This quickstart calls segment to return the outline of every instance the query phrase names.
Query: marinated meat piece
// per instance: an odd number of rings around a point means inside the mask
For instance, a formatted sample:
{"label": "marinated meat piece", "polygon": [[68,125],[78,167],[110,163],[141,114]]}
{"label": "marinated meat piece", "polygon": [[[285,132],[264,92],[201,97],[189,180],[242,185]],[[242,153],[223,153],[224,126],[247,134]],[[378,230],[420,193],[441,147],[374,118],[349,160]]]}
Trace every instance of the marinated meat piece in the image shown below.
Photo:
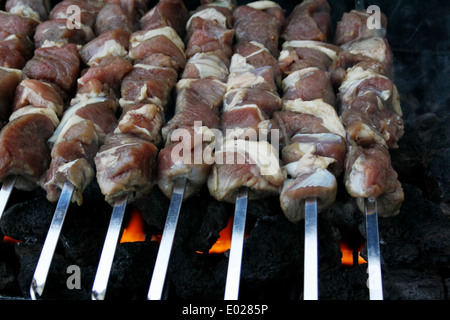
{"label": "marinated meat piece", "polygon": [[287,179],[284,183],[280,193],[280,205],[286,217],[292,222],[296,223],[305,218],[305,200],[309,197],[313,197],[317,199],[317,208],[319,212],[329,207],[335,200],[337,192],[337,182],[335,176],[327,169],[330,159],[319,157],[308,154],[298,161],[286,166],[288,172],[288,176],[293,177]]}
{"label": "marinated meat piece", "polygon": [[225,98],[223,112],[225,112],[230,108],[237,106],[240,106],[248,104],[253,104],[257,105],[262,112],[270,118],[274,112],[280,110],[282,103],[280,97],[275,93],[267,91],[249,88],[244,88],[242,89],[236,89],[227,91]]}
{"label": "marinated meat piece", "polygon": [[113,133],[129,133],[153,143],[158,146],[162,143],[161,130],[164,123],[164,112],[163,108],[154,104],[138,104],[134,105],[128,105],[124,107],[117,127]]}
{"label": "marinated meat piece", "polygon": [[279,134],[279,143],[281,148],[289,144],[292,137],[297,133],[327,133],[329,132],[328,128],[324,126],[322,119],[312,115],[283,110],[278,112],[274,112],[272,119],[260,123],[259,128],[269,130],[278,130]]}
{"label": "marinated meat piece", "polygon": [[281,84],[281,72],[277,60],[264,46],[257,42],[252,41],[250,42],[241,42],[237,43],[234,47],[234,53],[232,57],[232,63],[231,61],[230,71],[234,71],[235,68],[242,68],[243,65],[250,65],[256,68],[271,66],[273,70],[274,77],[277,84],[279,87]]}
{"label": "marinated meat piece", "polygon": [[391,80],[383,76],[376,74],[372,69],[363,70],[360,66],[348,71],[342,84],[339,89],[339,97],[341,104],[341,117],[346,128],[350,138],[358,144],[363,145],[369,145],[373,143],[378,143],[393,148],[397,148],[397,141],[402,137],[404,130],[400,100],[396,87]]}
{"label": "marinated meat piece", "polygon": [[158,157],[157,182],[160,189],[169,199],[172,196],[174,180],[178,178],[186,178],[186,183],[184,200],[199,192],[208,178],[213,160],[209,162],[205,159],[199,159],[195,157],[196,152],[202,156],[207,156],[212,160],[212,148],[208,147],[209,143],[202,140],[193,138],[195,134],[207,134],[207,127],[186,127],[180,135],[176,137],[177,141],[170,141],[167,146],[160,151]]}
{"label": "marinated meat piece", "polygon": [[211,195],[219,201],[224,201],[234,203],[237,189],[241,187],[245,187],[249,188],[249,199],[255,199],[272,195],[277,195],[284,180],[284,176],[280,166],[278,154],[273,147],[266,141],[252,141],[239,139],[237,140],[226,140],[222,148],[216,149],[215,156],[216,161],[212,167],[207,183]]}
{"label": "marinated meat piece", "polygon": [[231,72],[228,78],[227,87],[227,92],[231,90],[238,89],[255,89],[275,93],[277,92],[277,87],[275,83],[274,74],[272,68],[268,66],[259,68],[246,70],[240,70]]}
{"label": "marinated meat piece", "polygon": [[80,10],[80,23],[92,29],[93,28],[98,14],[104,4],[102,0],[64,0],[55,5],[51,11],[49,16],[49,20],[63,19],[65,20],[69,18],[74,14],[74,10],[68,10],[70,6],[77,6]]}
{"label": "marinated meat piece", "polygon": [[227,80],[229,72],[226,64],[215,55],[210,53],[197,53],[188,60],[182,74],[181,78],[186,79],[197,79],[212,78],[220,80],[224,82]]}
{"label": "marinated meat piece", "polygon": [[[202,1],[199,7],[191,14],[190,19],[193,20],[193,18],[200,16],[211,20],[224,21],[227,29],[233,29],[233,10],[236,5],[236,1],[232,0],[216,0],[206,4],[206,1]],[[188,22],[188,30],[190,26],[190,22]],[[220,15],[216,13],[219,11]],[[200,12],[204,10],[206,12]]]}
{"label": "marinated meat piece", "polygon": [[186,61],[184,50],[184,44],[183,42],[173,28],[169,27],[164,27],[158,29],[145,31],[147,30],[138,31],[132,34],[130,38],[130,49],[129,54],[130,58],[137,60],[137,63],[145,63],[143,60],[155,54],[161,54],[171,58],[176,63],[172,64],[177,67],[173,68],[177,71],[181,68],[184,68]]}
{"label": "marinated meat piece", "polygon": [[392,216],[399,213],[400,207],[404,199],[404,195],[396,172],[393,168],[388,150],[381,145],[375,144],[365,148],[356,145],[353,143],[348,146],[348,155],[345,162],[346,167],[344,180],[347,190],[351,196],[358,199],[357,203],[361,211],[364,212],[364,198],[372,198],[377,199],[378,214],[382,217]]}
{"label": "marinated meat piece", "polygon": [[380,15],[380,28],[369,29],[367,21],[371,14],[364,11],[352,10],[352,11],[344,13],[341,20],[338,22],[336,27],[335,42],[338,46],[353,41],[357,40],[366,39],[379,36],[384,37],[386,30],[387,24],[387,20],[386,16],[382,12]]}
{"label": "marinated meat piece", "polygon": [[282,159],[284,164],[288,164],[300,160],[304,155],[311,154],[323,157],[334,159],[334,162],[327,167],[335,176],[339,176],[342,172],[344,168],[344,162],[346,154],[346,142],[344,138],[338,135],[330,133],[297,133],[292,138],[289,144],[282,149]]}
{"label": "marinated meat piece", "polygon": [[186,58],[188,59],[198,53],[211,53],[215,55],[223,61],[228,66],[230,62],[230,58],[232,53],[232,47],[234,36],[234,29],[228,29],[211,20],[204,19],[199,17],[191,22],[189,33],[187,37],[189,40],[185,49]]}
{"label": "marinated meat piece", "polygon": [[106,201],[114,206],[116,200],[125,193],[130,192],[129,201],[145,196],[151,191],[156,181],[156,163],[158,150],[152,143],[130,134],[113,134],[108,137],[105,143],[95,157],[96,173],[98,183]]}
{"label": "marinated meat piece", "polygon": [[184,127],[186,128],[193,127],[196,121],[201,121],[201,126],[205,126],[211,128],[219,128],[219,108],[221,107],[226,88],[225,84],[219,80],[205,79],[183,79],[178,82],[177,87],[177,94],[175,115],[162,129],[162,134],[164,141],[169,141],[173,130]]}
{"label": "marinated meat piece", "polygon": [[88,68],[84,74],[78,80],[78,86],[82,86],[89,82],[90,80],[95,79],[99,80],[103,85],[106,85],[119,95],[122,80],[125,75],[132,70],[132,64],[128,61],[121,57],[115,56],[110,55],[105,57],[97,64]]}
{"label": "marinated meat piece", "polygon": [[174,69],[170,68],[155,67],[141,64],[134,65],[133,69],[125,75],[122,82],[121,91],[122,96],[121,101],[121,105],[140,103],[152,103],[161,106],[165,106],[168,102],[172,88],[174,87],[177,81],[178,75]]}
{"label": "marinated meat piece", "polygon": [[148,0],[104,0],[105,3],[108,3],[120,5],[126,14],[133,22],[134,28],[135,30],[139,29],[139,21],[144,14],[150,9],[149,6],[150,4]]}
{"label": "marinated meat piece", "polygon": [[22,79],[22,71],[20,70],[0,67],[0,87],[3,90],[0,90],[0,121],[4,121],[7,120],[12,111],[11,107],[13,103],[14,98],[16,89]]}
{"label": "marinated meat piece", "polygon": [[98,63],[104,58],[108,56],[116,56],[125,58],[128,54],[129,45],[130,33],[126,31],[115,29],[117,30],[108,31],[103,33],[87,43],[79,50],[79,54],[82,60],[85,64],[90,66],[94,65]]}
{"label": "marinated meat piece", "polygon": [[39,21],[31,18],[25,17],[11,13],[0,11],[0,22],[1,30],[6,36],[11,35],[20,34],[18,35],[28,36],[31,40],[35,32],[36,28],[39,24]]}
{"label": "marinated meat piece", "polygon": [[333,107],[335,103],[335,96],[332,84],[328,72],[315,68],[306,68],[291,73],[290,75],[283,79],[283,101],[300,99],[304,101],[312,101],[317,99],[321,99]]}
{"label": "marinated meat piece", "polygon": [[[12,119],[0,132],[0,179],[2,180],[11,175],[18,174],[18,180],[14,186],[19,189],[30,190],[36,187],[38,181],[47,169],[50,161],[50,151],[47,145],[47,140],[53,133],[56,126],[54,122],[50,117],[43,113],[29,113]],[[45,111],[50,109],[41,109]]]}
{"label": "marinated meat piece", "polygon": [[342,45],[343,50],[334,61],[331,68],[333,83],[336,88],[340,86],[345,76],[348,69],[359,67],[365,69],[370,69],[379,74],[387,77],[393,80],[394,76],[393,55],[386,38],[374,37],[352,42],[349,44]]}
{"label": "marinated meat piece", "polygon": [[292,41],[287,41],[283,43],[281,52],[278,60],[280,69],[284,76],[288,75],[293,72],[310,67],[315,67],[325,71],[328,71],[330,67],[334,62],[337,57],[338,53],[342,52],[342,48],[329,44],[317,41],[303,40]]}
{"label": "marinated meat piece", "polygon": [[343,125],[338,116],[334,107],[326,103],[322,99],[318,99],[311,101],[304,101],[300,99],[290,100],[284,101],[283,109],[287,111],[291,111],[297,113],[301,113],[314,116],[320,119],[322,126],[326,127],[329,132],[337,134],[345,138],[346,133]]}
{"label": "marinated meat piece", "polygon": [[72,197],[71,201],[81,205],[83,201],[83,191],[92,180],[95,174],[93,167],[93,158],[98,150],[98,137],[94,123],[90,120],[83,120],[72,126],[65,132],[64,139],[53,147],[51,153],[51,162],[47,177],[43,184],[43,188],[47,191],[47,199],[52,202],[58,201],[64,184],[69,180],[75,187],[75,191]]}
{"label": "marinated meat piece", "polygon": [[186,31],[186,24],[189,17],[189,13],[182,0],[160,0],[157,4],[140,19],[140,25],[143,30],[150,30],[159,28],[167,26],[172,27],[181,38],[184,38]]}
{"label": "marinated meat piece", "polygon": [[131,33],[133,32],[133,26],[129,16],[125,13],[120,5],[116,4],[106,4],[99,12],[96,19],[95,24],[93,28],[95,34],[100,35],[106,32],[116,30],[120,30]]}
{"label": "marinated meat piece", "polygon": [[330,38],[331,19],[330,14],[331,9],[330,6],[326,0],[304,0],[303,2],[297,5],[286,19],[285,25],[281,33],[281,37],[286,40],[311,40],[325,42],[329,40]]}
{"label": "marinated meat piece", "polygon": [[78,56],[77,47],[75,44],[65,44],[67,45],[49,47],[43,48],[39,48],[34,51],[34,55],[32,59],[28,61],[23,70],[24,75],[32,79],[37,79],[47,81],[55,84],[68,94],[75,87],[80,68],[80,61]]}
{"label": "marinated meat piece", "polygon": [[3,67],[15,69],[22,69],[27,61],[33,56],[33,52],[34,48],[33,44],[28,37],[17,34],[15,35],[11,35],[0,41],[0,67]]}
{"label": "marinated meat piece", "polygon": [[99,142],[102,143],[107,135],[113,131],[117,124],[117,120],[115,116],[117,105],[116,101],[105,97],[92,97],[90,98],[82,98],[81,101],[71,105],[65,112],[60,124],[52,136],[49,140],[49,143],[55,145],[62,141],[67,140],[65,136],[68,130],[79,122],[85,120],[89,120],[94,123],[97,133]]}
{"label": "marinated meat piece", "polygon": [[75,103],[65,112],[61,122],[48,142],[52,145],[51,160],[50,168],[43,183],[43,187],[47,192],[47,199],[53,202],[58,200],[63,186],[66,181],[72,182],[76,190],[71,200],[81,205],[83,201],[83,194],[84,190],[94,177],[94,163],[93,159],[107,135],[111,133],[116,126],[117,122],[115,115],[116,107],[116,101],[103,97],[94,97],[92,98],[86,98],[74,99],[74,101],[81,100]]}
{"label": "marinated meat piece", "polygon": [[34,43],[37,49],[44,46],[50,46],[55,44],[60,45],[68,43],[73,43],[78,45],[82,45],[92,40],[95,36],[91,28],[83,25],[79,28],[69,28],[68,24],[66,19],[56,19],[52,20],[48,20],[41,23],[37,26],[35,35],[34,36]]}
{"label": "marinated meat piece", "polygon": [[260,2],[253,2],[238,7],[233,11],[235,35],[237,42],[246,42],[255,41],[261,44],[270,51],[271,54],[278,59],[279,51],[278,45],[279,41],[279,33],[284,21],[284,15],[281,8],[275,2],[267,1]]}
{"label": "marinated meat piece", "polygon": [[39,21],[44,21],[48,19],[48,15],[50,11],[50,4],[48,0],[7,0],[5,6],[6,11],[16,15],[20,15],[26,17],[32,18]]}
{"label": "marinated meat piece", "polygon": [[242,133],[237,136],[242,138],[248,135],[253,135],[258,132],[258,125],[269,117],[255,104],[244,104],[239,106],[235,105],[228,107],[224,112],[221,117],[221,126],[223,131],[227,132],[231,129],[232,134],[236,134],[238,130]]}
{"label": "marinated meat piece", "polygon": [[45,108],[52,109],[58,117],[61,117],[64,111],[64,102],[56,88],[52,85],[41,80],[29,79],[22,80],[17,87],[13,104],[13,113],[19,109],[30,105],[37,108]]}
{"label": "marinated meat piece", "polygon": [[[277,99],[276,89],[273,68],[269,66],[258,68],[254,68],[246,66],[241,66],[233,54],[230,70],[237,70],[231,72],[228,81],[224,107],[222,111],[221,122],[222,130],[236,129],[240,129],[243,135],[249,134],[257,132],[259,123],[267,119],[275,111],[280,109],[281,105],[281,100]],[[250,69],[247,72],[246,68]]]}

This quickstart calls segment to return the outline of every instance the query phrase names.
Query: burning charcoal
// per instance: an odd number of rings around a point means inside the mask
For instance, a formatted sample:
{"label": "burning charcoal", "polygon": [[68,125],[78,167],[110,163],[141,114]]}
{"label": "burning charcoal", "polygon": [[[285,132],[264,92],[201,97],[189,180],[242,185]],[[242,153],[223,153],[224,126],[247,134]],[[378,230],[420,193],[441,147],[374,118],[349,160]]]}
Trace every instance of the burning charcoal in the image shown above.
{"label": "burning charcoal", "polygon": [[423,271],[417,271],[409,269],[399,269],[397,270],[391,270],[385,274],[383,278],[384,282],[384,288],[385,298],[389,300],[444,300],[445,298],[444,288],[441,277],[435,274],[431,274]]}
{"label": "burning charcoal", "polygon": [[0,226],[4,234],[16,240],[32,243],[38,242],[43,243],[47,234],[56,205],[49,202],[44,198],[40,197],[12,205],[3,215],[0,221]]}
{"label": "burning charcoal", "polygon": [[450,183],[450,145],[449,147],[436,151],[427,164],[426,172],[428,192],[430,193],[431,199],[435,201],[441,205],[441,209],[450,217],[450,191],[448,187]]}
{"label": "burning charcoal", "polygon": [[244,246],[242,268],[242,276],[246,283],[250,285],[259,285],[267,280],[281,279],[287,277],[297,274],[302,270],[303,258],[303,242],[304,226],[301,224],[293,224],[286,219],[280,214],[275,216],[258,219],[250,234],[244,241]]}
{"label": "burning charcoal", "polygon": [[[80,269],[80,288],[69,288],[68,283],[73,283],[68,279],[74,273],[70,272],[69,266],[77,266],[72,262],[65,258],[57,252],[54,256],[50,268],[45,288],[42,297],[44,299],[59,300],[85,300],[90,299],[90,292],[92,285],[95,269],[84,267]],[[42,245],[24,244],[18,244],[15,251],[20,258],[20,271],[18,277],[19,286],[23,296],[30,298],[30,286],[35,269],[42,249]]]}
{"label": "burning charcoal", "polygon": [[196,229],[192,229],[193,233],[185,247],[193,251],[207,252],[217,240],[222,229],[224,229],[227,225],[230,211],[227,211],[227,207],[224,203],[218,202],[210,202],[207,206],[206,211],[201,214],[198,220],[202,224]]}
{"label": "burning charcoal", "polygon": [[224,289],[227,266],[227,260],[223,258],[223,255],[214,255],[202,254],[187,250],[181,247],[174,248],[167,276],[175,291],[176,295],[183,299],[190,299],[213,300],[223,299]]}
{"label": "burning charcoal", "polygon": [[399,142],[399,148],[390,151],[393,166],[399,175],[399,179],[404,183],[409,183],[419,185],[423,179],[424,170],[423,165],[423,159],[425,151],[424,145],[419,138],[419,132],[415,121],[404,121],[405,130],[405,134]]}
{"label": "burning charcoal", "polygon": [[443,214],[438,205],[426,199],[418,188],[405,184],[404,187],[406,200],[399,215],[392,218],[379,220],[380,236],[380,248],[382,256],[382,264],[391,269],[402,267],[425,267],[429,270],[434,269],[437,273],[440,268],[450,265],[450,257],[442,252],[450,252],[450,239],[447,234],[450,234],[450,220]]}
{"label": "burning charcoal", "polygon": [[100,256],[107,230],[111,213],[111,206],[104,201],[85,199],[83,205],[79,207],[76,205],[71,206],[62,230],[61,232],[60,241],[65,250],[65,256],[70,259],[81,265],[96,265]]}
{"label": "burning charcoal", "polygon": [[170,200],[157,188],[153,188],[153,189],[149,196],[136,200],[135,205],[140,208],[143,218],[148,225],[153,226],[161,230],[164,228],[165,221]]}
{"label": "burning charcoal", "polygon": [[4,261],[0,261],[0,293],[4,294],[12,291],[14,287],[16,279],[15,277],[15,273],[13,268],[11,265]]}
{"label": "burning charcoal", "polygon": [[277,214],[281,211],[279,203],[279,197],[269,197],[268,198],[264,198],[256,200],[250,200],[248,203],[248,208],[247,212],[249,216],[254,215],[252,216],[261,218],[267,216],[271,216]]}
{"label": "burning charcoal", "polygon": [[367,275],[367,264],[363,264],[350,269],[334,268],[327,269],[319,273],[319,300],[350,300],[354,299],[359,300],[368,300],[369,296],[366,284],[368,278]]}
{"label": "burning charcoal", "polygon": [[108,290],[106,295],[106,299],[123,299],[134,300],[146,297],[156,258],[158,247],[157,242],[151,241],[139,242],[121,243],[118,247],[114,260],[108,285]]}

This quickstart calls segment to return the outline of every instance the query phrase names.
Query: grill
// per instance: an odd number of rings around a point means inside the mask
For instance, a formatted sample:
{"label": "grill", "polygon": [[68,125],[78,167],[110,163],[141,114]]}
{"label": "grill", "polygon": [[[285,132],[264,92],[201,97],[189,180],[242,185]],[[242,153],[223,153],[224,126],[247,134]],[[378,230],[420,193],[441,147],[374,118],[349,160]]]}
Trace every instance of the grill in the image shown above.
{"label": "grill", "polygon": [[[159,280],[161,300],[223,300],[227,289],[228,273],[236,267],[234,288],[241,301],[260,300],[275,300],[280,301],[306,299],[309,293],[304,291],[308,269],[305,263],[305,234],[310,231],[303,221],[294,224],[285,218],[276,196],[247,201],[246,218],[241,222],[242,256],[230,263],[232,250],[216,253],[208,252],[218,240],[229,241],[232,223],[238,219],[234,204],[218,202],[211,197],[206,186],[197,194],[184,202],[176,221],[168,219],[170,200],[156,187],[149,196],[124,207],[123,221],[111,219],[112,208],[105,200],[94,180],[86,189],[82,206],[71,204],[55,247],[41,299],[58,300],[88,300],[96,297],[111,300],[146,300],[153,279]],[[390,150],[393,167],[397,171],[405,193],[405,200],[398,216],[378,219],[378,242],[381,256],[382,292],[385,300],[448,300],[450,272],[450,216],[448,187],[449,171],[449,129],[448,125],[450,42],[441,35],[450,34],[450,17],[442,13],[449,9],[446,1],[409,1],[366,1],[380,7],[389,20],[387,38],[394,54],[395,82],[399,90],[405,125],[405,133],[397,149]],[[319,300],[369,300],[371,292],[368,287],[368,243],[365,218],[339,179],[337,199],[331,207],[318,215],[317,223],[318,264],[312,268],[317,274],[318,296]],[[13,190],[0,222],[3,241],[0,245],[0,300],[31,300],[30,287],[57,205],[48,201],[42,189],[30,191]],[[329,1],[334,27],[343,14],[354,7],[354,1]],[[107,291],[91,295],[100,263],[110,275],[102,281],[107,284]],[[119,233],[112,237],[108,261],[101,262],[102,252],[108,230],[115,228]],[[123,234],[133,232],[133,223],[138,221],[138,239],[126,241]],[[163,234],[174,230],[173,245],[164,246]],[[289,13],[295,4],[287,1],[277,1]],[[156,268],[158,258],[168,262],[160,269]],[[197,8],[198,3],[189,1],[185,4],[191,9]],[[115,238],[124,240],[116,244]]]}

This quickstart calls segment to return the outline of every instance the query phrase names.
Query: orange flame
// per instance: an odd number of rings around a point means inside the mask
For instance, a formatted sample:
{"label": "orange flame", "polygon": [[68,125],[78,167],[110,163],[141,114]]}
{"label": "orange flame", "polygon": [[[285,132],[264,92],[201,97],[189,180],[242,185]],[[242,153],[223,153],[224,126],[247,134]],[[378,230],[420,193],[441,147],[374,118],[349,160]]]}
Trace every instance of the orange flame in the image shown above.
{"label": "orange flame", "polygon": [[215,244],[210,248],[209,253],[213,253],[218,254],[222,253],[230,249],[231,245],[231,240],[233,223],[233,219],[232,215],[229,219],[227,226],[219,233],[219,237]]}
{"label": "orange flame", "polygon": [[13,238],[6,236],[4,236],[3,239],[3,243],[9,245],[13,245],[17,243],[21,243],[21,241],[13,239]]}
{"label": "orange flame", "polygon": [[342,251],[342,256],[341,261],[342,265],[350,267],[352,266],[361,264],[366,262],[360,255],[360,253],[364,246],[363,242],[358,249],[357,260],[356,262],[354,257],[355,251],[354,249],[349,247],[347,243],[345,241],[341,241],[340,245],[341,253]]}
{"label": "orange flame", "polygon": [[130,242],[145,241],[146,237],[145,228],[144,229],[145,224],[139,209],[134,206],[130,213],[130,218],[128,224],[124,229],[120,242],[121,243],[126,242]]}

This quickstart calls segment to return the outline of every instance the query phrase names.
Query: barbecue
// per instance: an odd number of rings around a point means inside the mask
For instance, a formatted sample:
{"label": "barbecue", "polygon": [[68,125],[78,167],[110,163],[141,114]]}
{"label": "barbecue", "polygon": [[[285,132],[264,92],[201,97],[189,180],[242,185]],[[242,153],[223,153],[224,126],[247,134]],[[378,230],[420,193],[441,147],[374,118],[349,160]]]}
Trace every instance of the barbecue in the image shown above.
{"label": "barbecue", "polygon": [[[0,7],[0,86],[0,117],[3,122],[0,134],[1,230],[5,237],[0,249],[11,260],[10,250],[15,251],[20,263],[20,288],[0,295],[22,295],[27,299],[44,299],[55,291],[55,266],[81,267],[90,273],[83,290],[59,298],[104,300],[122,294],[128,298],[153,300],[202,297],[239,301],[256,294],[267,298],[280,289],[295,299],[395,299],[396,267],[405,269],[409,258],[426,265],[417,252],[440,252],[427,263],[435,263],[426,280],[433,281],[435,269],[441,279],[448,279],[447,233],[450,229],[445,184],[446,153],[446,147],[433,139],[445,131],[445,123],[417,103],[404,81],[409,71],[397,66],[397,60],[408,61],[410,52],[398,49],[388,15],[366,11],[367,2],[357,1],[344,5],[324,0],[307,0],[294,3],[259,1],[244,3],[225,0],[204,0],[193,3],[179,0],[135,1],[48,1],[9,0]],[[395,257],[396,244],[403,245],[407,224],[411,233],[419,232],[411,242],[422,237],[435,243],[436,249],[424,243],[410,255]],[[342,285],[340,256],[345,254],[344,241],[351,244],[352,266],[346,269],[352,287],[347,296],[337,288]],[[411,211],[425,221],[423,232],[404,217]],[[80,249],[72,243],[76,233],[90,232]],[[419,213],[439,221],[437,229],[424,234],[432,224]],[[211,249],[223,239],[229,246],[217,253]],[[139,240],[127,240],[127,234],[138,228]],[[445,119],[438,100],[431,108]],[[431,299],[445,295],[445,289],[429,293]],[[130,289],[119,289],[122,281],[129,281]],[[411,279],[420,271],[406,270]],[[326,286],[332,278],[336,289]],[[377,27],[369,27],[375,16]],[[423,175],[411,177],[412,171]]]}

